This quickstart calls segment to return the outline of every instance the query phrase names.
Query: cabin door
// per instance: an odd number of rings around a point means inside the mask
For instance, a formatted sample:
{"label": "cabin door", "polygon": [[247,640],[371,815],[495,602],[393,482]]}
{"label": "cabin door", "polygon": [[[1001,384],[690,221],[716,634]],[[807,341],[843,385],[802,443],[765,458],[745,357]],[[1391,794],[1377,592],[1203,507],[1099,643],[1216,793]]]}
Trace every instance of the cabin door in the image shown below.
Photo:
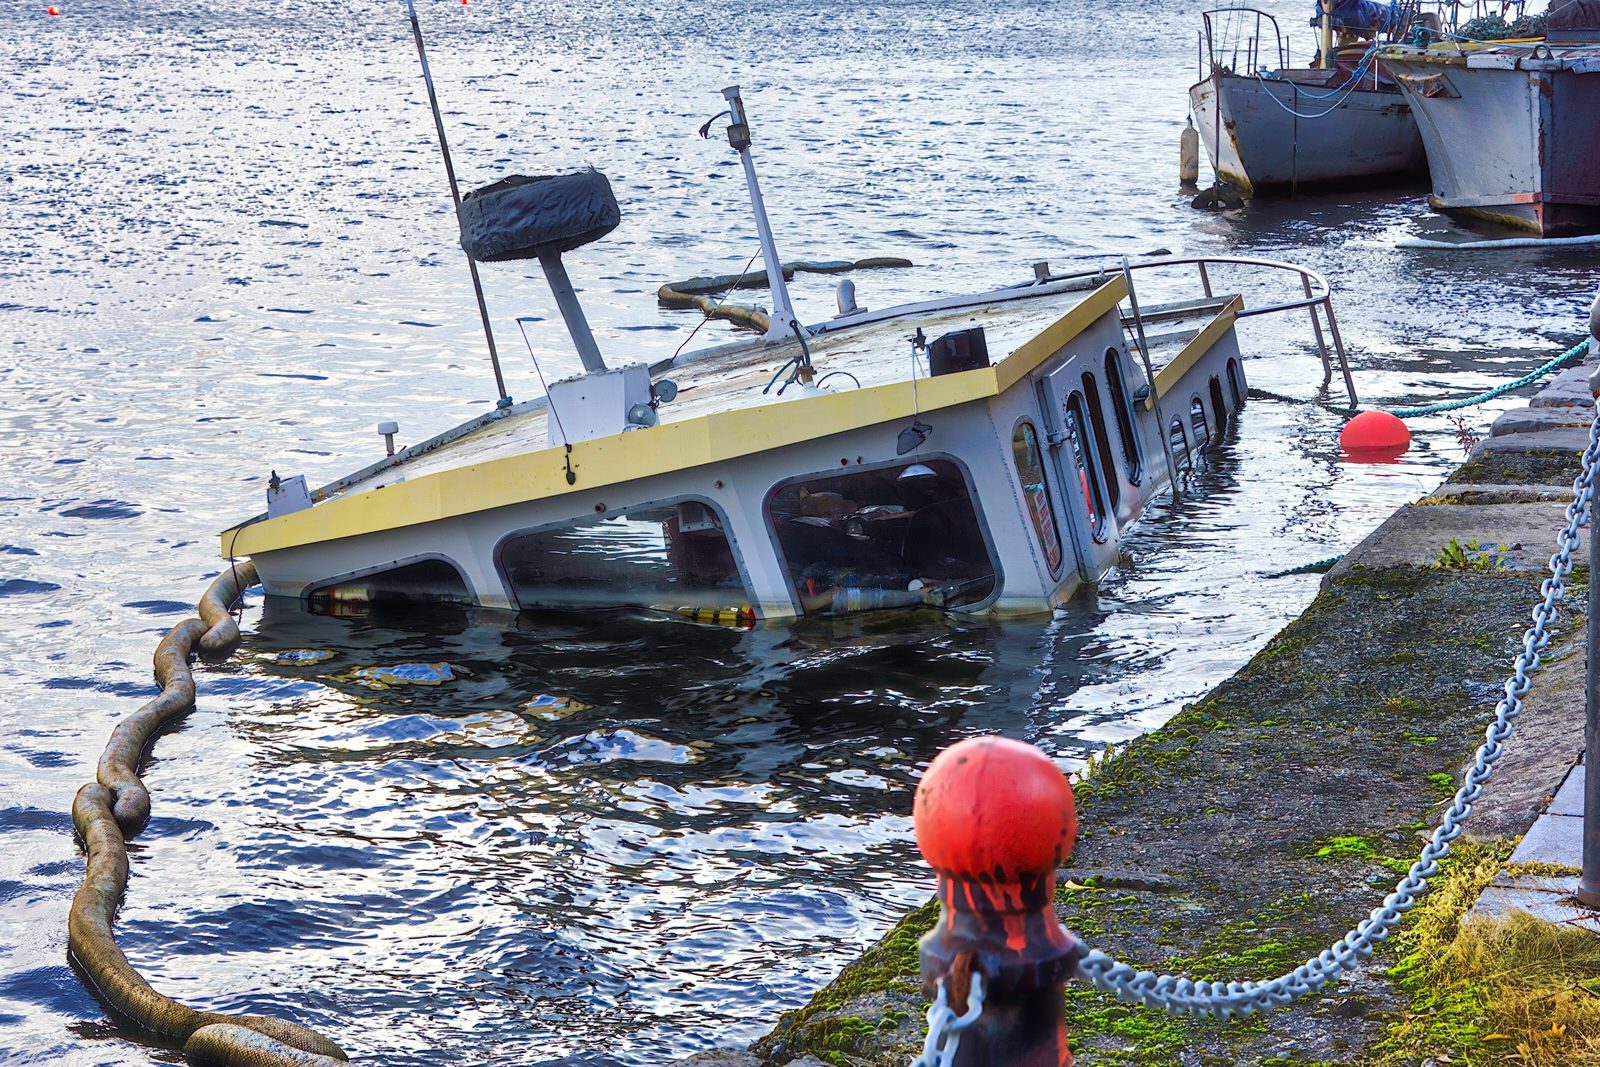
{"label": "cabin door", "polygon": [[1078,361],[1072,359],[1039,382],[1040,401],[1055,480],[1068,521],[1080,578],[1095,582],[1117,559],[1117,520],[1108,496],[1107,477],[1116,475],[1101,469],[1100,457],[1103,453],[1095,434],[1104,430],[1093,420]]}

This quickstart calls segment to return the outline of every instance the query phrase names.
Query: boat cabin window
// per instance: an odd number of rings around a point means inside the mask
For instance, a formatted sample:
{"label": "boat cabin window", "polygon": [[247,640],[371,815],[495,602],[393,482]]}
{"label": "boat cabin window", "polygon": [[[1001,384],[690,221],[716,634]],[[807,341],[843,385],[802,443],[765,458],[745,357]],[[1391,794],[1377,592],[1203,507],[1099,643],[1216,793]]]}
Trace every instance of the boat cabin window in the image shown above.
{"label": "boat cabin window", "polygon": [[750,601],[721,513],[707,501],[688,499],[670,503],[642,505],[569,525],[513,535],[498,548],[498,563],[520,608],[634,605],[676,611],[682,608],[741,608]]}
{"label": "boat cabin window", "polygon": [[1246,390],[1241,367],[1238,359],[1230,358],[1227,362],[1227,377],[1235,411],[1244,404],[1246,397]]}
{"label": "boat cabin window", "polygon": [[1175,478],[1181,478],[1187,475],[1191,467],[1188,438],[1182,420],[1175,415],[1169,426],[1169,446],[1175,467]]}
{"label": "boat cabin window", "polygon": [[1090,445],[1085,437],[1090,433],[1083,394],[1075,389],[1069,397],[1064,412],[1066,436],[1070,447],[1069,453],[1079,478],[1092,536],[1097,541],[1104,540],[1106,533],[1106,512],[1099,474],[1090,452]]}
{"label": "boat cabin window", "polygon": [[1063,562],[1063,551],[1059,528],[1050,497],[1047,478],[1035,427],[1030,423],[1025,421],[1018,424],[1013,435],[1013,453],[1015,466],[1027,505],[1027,510],[1050,573],[1054,577],[1058,576]]}
{"label": "boat cabin window", "polygon": [[1110,503],[1110,507],[1114,510],[1120,502],[1120,479],[1115,476],[1115,467],[1103,411],[1100,394],[1096,379],[1091,373],[1085,372],[1081,379],[1092,431],[1093,442],[1097,451],[1098,466]]}
{"label": "boat cabin window", "polygon": [[1204,449],[1210,445],[1210,431],[1203,403],[1199,396],[1195,395],[1191,400],[1190,417],[1194,432],[1194,437],[1197,449]]}
{"label": "boat cabin window", "polygon": [[313,611],[337,615],[362,615],[375,606],[396,606],[408,603],[473,603],[473,597],[465,580],[455,566],[443,559],[433,558],[420,560],[362,576],[339,579],[314,588],[306,597]]}
{"label": "boat cabin window", "polygon": [[1211,376],[1209,383],[1209,393],[1214,414],[1217,425],[1219,439],[1227,434],[1229,418],[1220,381],[1216,376]]}
{"label": "boat cabin window", "polygon": [[1138,485],[1142,478],[1142,462],[1133,422],[1132,401],[1122,374],[1118,350],[1108,347],[1105,359],[1105,371],[1125,463],[1129,484]]}
{"label": "boat cabin window", "polygon": [[805,614],[842,614],[876,608],[930,606],[952,608],[975,606],[994,593],[997,572],[983,534],[976,507],[961,468],[948,459],[911,457],[893,466],[834,474],[822,474],[781,485],[768,497],[767,519],[776,537],[795,596]]}

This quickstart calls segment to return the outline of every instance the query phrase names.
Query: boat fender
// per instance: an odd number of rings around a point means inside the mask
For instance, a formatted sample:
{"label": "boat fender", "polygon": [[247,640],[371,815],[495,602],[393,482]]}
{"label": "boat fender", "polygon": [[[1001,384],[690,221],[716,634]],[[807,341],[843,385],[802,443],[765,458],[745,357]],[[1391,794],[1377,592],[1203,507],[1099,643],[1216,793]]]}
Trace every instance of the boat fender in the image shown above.
{"label": "boat fender", "polygon": [[1199,172],[1199,136],[1191,117],[1180,135],[1180,183],[1186,187],[1197,185]]}

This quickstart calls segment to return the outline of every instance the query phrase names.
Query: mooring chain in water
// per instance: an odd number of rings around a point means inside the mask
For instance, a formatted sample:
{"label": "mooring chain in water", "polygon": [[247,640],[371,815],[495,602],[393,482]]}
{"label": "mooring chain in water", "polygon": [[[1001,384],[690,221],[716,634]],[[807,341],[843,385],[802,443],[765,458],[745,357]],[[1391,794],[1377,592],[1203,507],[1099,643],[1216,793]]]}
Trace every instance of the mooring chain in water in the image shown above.
{"label": "mooring chain in water", "polygon": [[[1393,409],[1390,414],[1403,419],[1450,412],[1482,404],[1529,385],[1585,356],[1593,344],[1592,339],[1586,338],[1525,375],[1469,396],[1416,407]],[[1252,387],[1247,391],[1250,399],[1262,399],[1321,407],[1333,413],[1347,418],[1359,414],[1359,410],[1327,402],[1299,398]]]}
{"label": "mooring chain in water", "polygon": [[913,1063],[911,1067],[951,1067],[954,1063],[960,1040],[961,1032],[973,1025],[981,1016],[984,1004],[984,990],[982,973],[971,971],[966,1012],[958,1014],[950,1004],[946,978],[939,980],[935,997],[926,1014],[927,1032],[922,1053]]}
{"label": "mooring chain in water", "polygon": [[69,951],[100,995],[135,1024],[183,1043],[185,1055],[199,1061],[241,1067],[332,1067],[348,1059],[338,1045],[314,1030],[290,1022],[262,1016],[237,1016],[198,1011],[158,993],[131,965],[114,939],[113,920],[127,888],[129,865],[126,842],[143,829],[150,815],[150,796],[138,772],[147,746],[159,728],[194,709],[195,684],[188,660],[197,651],[212,657],[225,656],[239,641],[239,629],[228,609],[256,578],[252,564],[233,565],[213,582],[199,602],[198,615],[170,628],[152,658],[160,693],[117,725],[99,763],[96,782],[83,786],[74,799],[71,817],[88,853],[84,883],[75,894],[68,917]]}
{"label": "mooring chain in water", "polygon": [[1557,536],[1557,550],[1549,561],[1550,576],[1541,585],[1542,600],[1532,611],[1533,624],[1525,631],[1514,668],[1472,763],[1442,820],[1408,872],[1382,904],[1338,942],[1289,973],[1269,981],[1202,981],[1134,969],[1097,950],[1090,950],[1078,963],[1078,973],[1120,999],[1177,1014],[1232,1016],[1281,1007],[1338,979],[1372,954],[1376,944],[1389,936],[1428,886],[1478,800],[1523,708],[1522,699],[1532,686],[1529,674],[1540,666],[1540,655],[1550,642],[1549,628],[1565,595],[1565,584],[1579,540],[1579,531],[1592,507],[1597,464],[1600,460],[1600,405],[1598,401],[1580,473],[1573,483],[1574,500],[1566,507],[1566,523]]}

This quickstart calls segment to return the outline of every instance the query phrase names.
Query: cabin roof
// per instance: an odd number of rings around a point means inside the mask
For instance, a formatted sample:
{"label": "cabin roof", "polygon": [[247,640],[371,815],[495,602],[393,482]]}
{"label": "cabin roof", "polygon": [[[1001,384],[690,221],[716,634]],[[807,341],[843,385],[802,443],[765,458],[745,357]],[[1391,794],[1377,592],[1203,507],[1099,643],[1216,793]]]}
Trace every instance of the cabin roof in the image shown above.
{"label": "cabin roof", "polygon": [[[1107,313],[1114,313],[1126,294],[1125,280],[1117,274],[1093,290],[890,320],[817,338],[810,346],[820,374],[843,369],[860,379],[861,387],[792,399],[763,397],[760,391],[796,346],[792,344],[725,349],[684,367],[693,377],[681,383],[678,400],[661,406],[662,422],[657,426],[573,443],[570,458],[576,482],[567,483],[565,449],[548,445],[543,406],[503,417],[404,462],[385,466],[308,509],[245,523],[223,532],[220,543],[224,556],[241,556],[418,524],[533,500],[587,491],[803,442],[999,395]],[[945,331],[979,324],[987,330],[991,352],[1010,352],[989,367],[917,379],[913,398],[906,332],[920,324],[930,339]]]}

